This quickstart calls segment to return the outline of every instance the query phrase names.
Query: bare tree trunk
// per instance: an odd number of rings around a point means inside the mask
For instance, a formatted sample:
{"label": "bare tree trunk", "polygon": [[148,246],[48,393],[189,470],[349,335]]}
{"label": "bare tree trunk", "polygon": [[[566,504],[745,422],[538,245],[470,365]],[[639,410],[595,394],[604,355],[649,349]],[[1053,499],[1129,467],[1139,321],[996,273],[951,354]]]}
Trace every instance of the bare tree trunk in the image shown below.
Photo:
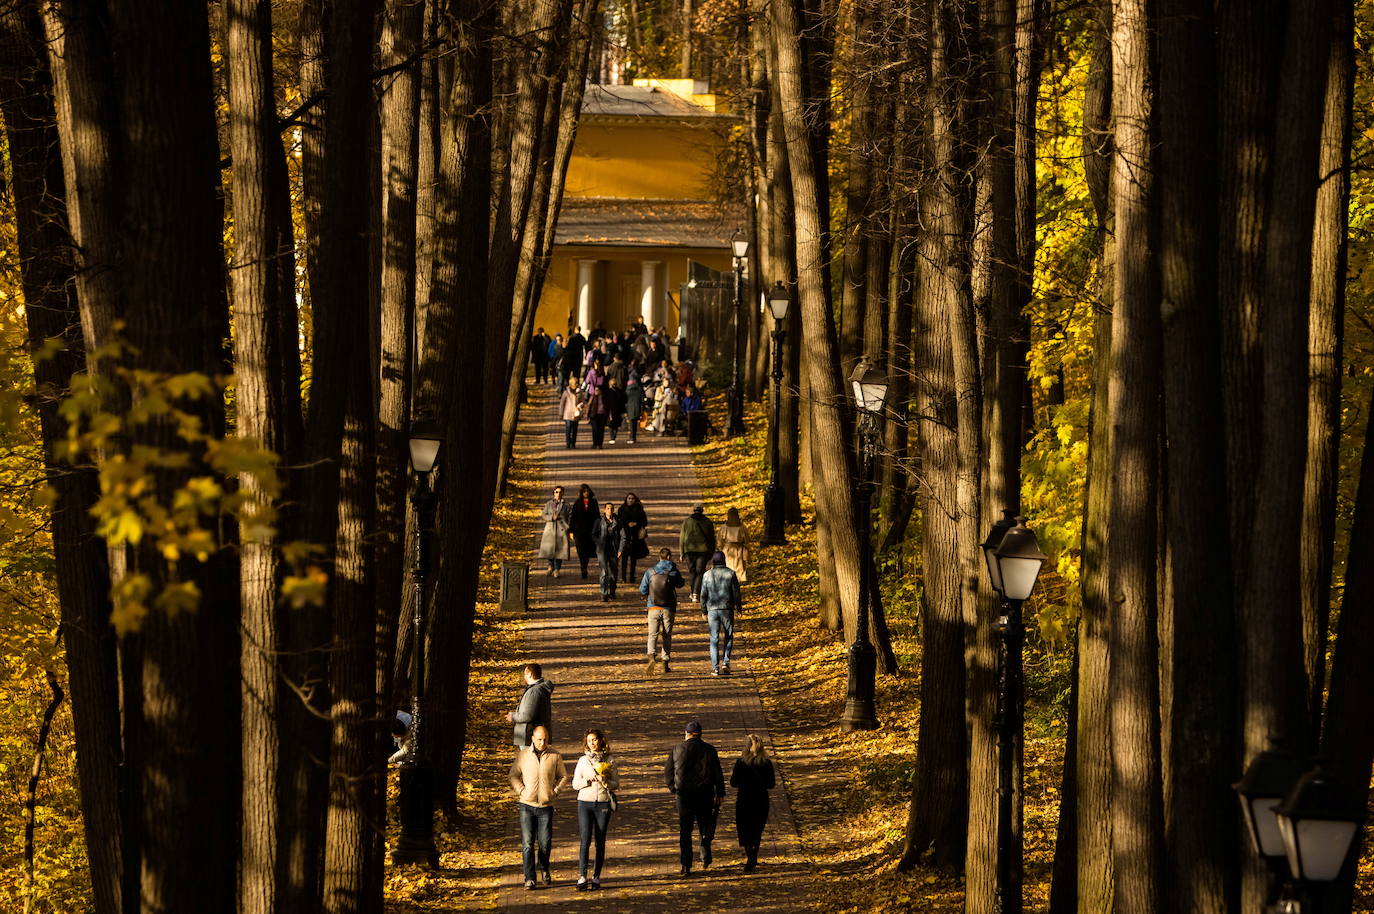
{"label": "bare tree trunk", "polygon": [[777,78],[790,165],[796,233],[799,302],[807,344],[804,357],[811,398],[813,459],[818,460],[817,511],[826,518],[846,631],[855,632],[859,570],[853,512],[851,459],[845,429],[843,395],[835,353],[835,329],[825,279],[827,255],[822,198],[818,192],[812,132],[803,115],[803,63],[795,40],[798,34],[796,10],[788,3],[773,4],[773,26],[778,59]]}
{"label": "bare tree trunk", "polygon": [[[124,225],[122,257],[130,367],[155,373],[222,375],[227,371],[228,316],[222,243],[223,209],[218,197],[220,166],[206,8],[126,1],[111,11],[110,29],[123,169],[118,211]],[[126,760],[139,776],[140,905],[144,912],[235,910],[239,795],[239,610],[236,561],[226,549],[202,563],[182,558],[173,572],[153,544],[145,538],[135,557],[157,593],[171,579],[196,582],[202,595],[196,612],[150,612],[137,632],[124,635],[142,652],[141,668],[131,730],[126,731]],[[199,449],[179,436],[174,423],[164,421],[131,428],[130,444],[182,453]],[[198,416],[203,433],[216,438],[224,432],[223,400],[216,395],[180,407]],[[192,474],[188,469],[155,471],[153,495],[166,504]]]}
{"label": "bare tree trunk", "polygon": [[841,8],[849,21],[841,29],[849,33],[849,50],[844,76],[849,112],[850,132],[845,184],[845,216],[839,338],[841,373],[847,377],[862,354],[864,345],[869,251],[871,243],[875,196],[871,164],[877,127],[873,83],[876,78],[874,64],[877,53],[874,16],[871,0],[858,0]]}
{"label": "bare tree trunk", "polygon": [[1207,204],[1217,185],[1216,135],[1206,128],[1216,123],[1216,68],[1211,4],[1184,0],[1161,0],[1159,11],[1159,195],[1162,223],[1160,242],[1163,372],[1166,492],[1164,554],[1168,587],[1161,604],[1169,637],[1161,647],[1171,658],[1162,671],[1167,717],[1163,756],[1167,903],[1174,912],[1232,910],[1238,890],[1236,851],[1240,848],[1229,785],[1235,778],[1234,713],[1236,698],[1231,654],[1213,648],[1235,641],[1224,470],[1225,440],[1220,368],[1221,348],[1215,257],[1218,234],[1216,209]]}
{"label": "bare tree trunk", "polygon": [[[235,114],[229,126],[235,242],[230,274],[235,325],[236,429],[239,436],[252,439],[290,461],[300,438],[299,368],[295,334],[283,335],[281,327],[297,323],[290,226],[279,223],[286,195],[285,162],[273,95],[271,5],[263,0],[231,0],[225,14],[229,105]],[[279,811],[283,798],[280,777],[280,658],[278,599],[281,571],[276,532],[243,531],[240,549],[242,785],[239,890],[240,911],[269,913],[278,909],[278,890],[288,877],[279,854]],[[274,494],[263,490],[257,472],[240,474],[241,491],[269,511]]]}
{"label": "bare tree trunk", "polygon": [[[58,493],[50,516],[61,626],[76,737],[76,766],[95,914],[115,914],[120,904],[121,853],[118,769],[120,745],[116,652],[110,616],[108,559],[88,509],[100,496],[95,472],[59,461],[52,445],[67,438],[67,424],[58,411],[61,393],[71,388],[73,376],[87,368],[77,295],[90,281],[77,279],[72,238],[78,237],[68,220],[65,187],[63,161],[73,164],[91,148],[61,148],[43,31],[37,9],[20,7],[0,17],[0,101],[11,168],[11,182],[29,351],[37,353],[50,338],[63,340],[65,348],[48,358],[35,358],[33,368],[47,482]],[[63,92],[70,107],[72,73],[68,73]]]}
{"label": "bare tree trunk", "polygon": [[1327,68],[1314,232],[1309,339],[1308,423],[1301,564],[1304,652],[1310,718],[1316,731],[1321,718],[1325,679],[1325,660],[1331,602],[1331,583],[1335,530],[1336,489],[1339,472],[1341,370],[1347,263],[1350,181],[1351,113],[1354,73],[1352,58],[1353,24],[1350,4],[1333,4]]}

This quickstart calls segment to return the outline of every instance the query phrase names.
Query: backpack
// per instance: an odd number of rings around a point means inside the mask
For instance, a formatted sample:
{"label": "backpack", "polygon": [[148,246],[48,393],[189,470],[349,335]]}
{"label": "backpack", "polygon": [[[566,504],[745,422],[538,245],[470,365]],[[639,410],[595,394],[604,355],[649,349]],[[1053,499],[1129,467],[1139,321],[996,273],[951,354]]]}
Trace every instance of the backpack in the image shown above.
{"label": "backpack", "polygon": [[671,585],[668,573],[656,572],[650,577],[649,588],[649,599],[654,606],[667,607],[675,605],[675,588]]}

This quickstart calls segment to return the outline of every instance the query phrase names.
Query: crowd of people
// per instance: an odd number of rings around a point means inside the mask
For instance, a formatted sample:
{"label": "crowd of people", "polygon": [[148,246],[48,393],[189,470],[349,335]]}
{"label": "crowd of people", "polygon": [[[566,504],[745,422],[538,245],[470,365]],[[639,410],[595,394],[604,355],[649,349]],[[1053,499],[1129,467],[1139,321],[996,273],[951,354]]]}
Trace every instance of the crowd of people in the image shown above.
{"label": "crowd of people", "polygon": [[[619,802],[620,766],[605,732],[599,728],[586,729],[571,779],[563,756],[551,745],[553,684],[546,679],[539,663],[529,663],[521,670],[525,689],[517,708],[504,716],[514,727],[511,741],[518,752],[509,770],[510,784],[519,806],[523,878],[526,890],[553,884],[551,861],[554,805],[569,785],[576,792],[579,842],[577,890],[593,890],[601,888],[607,832]],[[713,863],[712,845],[727,785],[717,748],[704,740],[701,722],[694,720],[685,725],[682,741],[671,747],[663,766],[664,785],[674,796],[678,821],[680,876],[689,877],[697,860],[705,870]],[[770,806],[769,792],[776,786],[776,774],[761,737],[750,735],[732,770],[728,784],[737,790],[735,807],[736,835],[746,857],[744,872],[755,870]]]}
{"label": "crowd of people", "polygon": [[699,412],[705,417],[704,394],[696,378],[694,362],[683,357],[675,364],[670,353],[665,328],[650,330],[639,316],[624,331],[607,331],[599,321],[584,337],[580,325],[550,338],[541,326],[533,336],[530,348],[536,383],[550,385],[559,392],[558,413],[565,425],[565,447],[575,448],[583,419],[590,426],[593,449],[616,444],[624,430],[629,443],[636,443],[640,429],[662,435],[675,433],[690,413]]}

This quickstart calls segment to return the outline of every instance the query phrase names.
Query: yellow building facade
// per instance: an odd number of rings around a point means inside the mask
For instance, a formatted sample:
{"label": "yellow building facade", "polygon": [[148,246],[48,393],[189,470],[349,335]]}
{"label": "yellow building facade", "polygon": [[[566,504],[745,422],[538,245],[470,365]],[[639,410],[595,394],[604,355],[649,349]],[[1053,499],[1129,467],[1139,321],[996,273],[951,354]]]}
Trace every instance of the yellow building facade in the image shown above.
{"label": "yellow building facade", "polygon": [[553,335],[579,325],[585,334],[599,322],[608,330],[623,329],[640,315],[651,328],[663,327],[674,338],[678,329],[678,289],[688,281],[692,262],[722,271],[730,269],[729,237],[744,220],[743,205],[725,213],[717,201],[726,142],[738,119],[721,110],[703,82],[690,80],[637,80],[633,86],[588,85],[568,171],[553,253],[536,313],[535,325]]}

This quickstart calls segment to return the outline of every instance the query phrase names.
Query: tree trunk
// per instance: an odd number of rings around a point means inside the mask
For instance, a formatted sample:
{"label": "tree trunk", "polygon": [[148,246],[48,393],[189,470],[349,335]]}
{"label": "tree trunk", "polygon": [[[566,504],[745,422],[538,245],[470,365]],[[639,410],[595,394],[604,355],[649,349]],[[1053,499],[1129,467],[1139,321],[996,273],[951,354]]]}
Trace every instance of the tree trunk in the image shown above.
{"label": "tree trunk", "polygon": [[1166,494],[1163,518],[1166,533],[1163,557],[1169,586],[1160,610],[1168,619],[1163,689],[1168,695],[1164,783],[1167,905],[1173,912],[1233,910],[1238,890],[1236,851],[1240,848],[1230,784],[1235,778],[1234,713],[1236,698],[1232,656],[1214,646],[1235,643],[1224,476],[1225,440],[1220,368],[1221,348],[1215,258],[1218,230],[1215,207],[1201,204],[1217,185],[1216,136],[1206,128],[1216,123],[1214,30],[1211,4],[1185,0],[1161,0],[1159,10],[1159,168],[1161,299],[1164,362],[1163,381]]}
{"label": "tree trunk", "polygon": [[1158,607],[1159,391],[1160,357],[1157,265],[1153,258],[1153,169],[1150,138],[1154,91],[1148,0],[1113,0],[1113,77],[1115,248],[1111,365],[1108,399],[1113,475],[1109,535],[1111,563],[1110,594],[1114,609],[1107,639],[1111,662],[1109,684],[1113,774],[1112,824],[1116,911],[1126,914],[1155,914],[1160,910],[1163,882],[1163,836],[1160,758],[1157,619]]}
{"label": "tree trunk", "polygon": [[[126,313],[129,367],[158,374],[200,373],[212,378],[227,372],[228,317],[222,242],[223,210],[218,197],[220,169],[206,8],[126,1],[112,11],[110,29],[123,168],[118,212],[123,226],[122,266],[128,305]],[[137,838],[141,851],[140,905],[144,912],[234,911],[239,807],[239,612],[236,561],[224,550],[202,563],[184,558],[171,567],[147,538],[134,555],[156,594],[172,579],[196,582],[202,595],[196,612],[150,612],[138,631],[124,636],[141,654],[141,672],[126,740],[126,761],[139,775]],[[188,444],[165,419],[130,428],[130,445],[187,454]],[[179,406],[198,417],[202,433],[216,438],[224,432],[223,401],[216,394]],[[187,469],[154,471],[153,496],[166,505],[192,474]]]}
{"label": "tree trunk", "polygon": [[803,117],[803,63],[795,40],[798,34],[796,10],[788,3],[773,4],[773,26],[778,59],[777,79],[787,141],[796,225],[796,253],[798,268],[798,296],[806,342],[804,358],[811,397],[813,459],[817,461],[816,509],[827,521],[846,631],[855,632],[859,568],[851,486],[851,464],[843,405],[844,397],[835,356],[835,330],[823,265],[827,259],[823,197],[818,192],[812,130]]}
{"label": "tree trunk", "polygon": [[[271,6],[262,0],[232,0],[226,11],[226,45],[229,106],[235,113],[229,125],[235,243],[230,272],[235,327],[236,431],[291,461],[300,437],[299,369],[295,333],[283,335],[283,324],[295,329],[296,313],[290,226],[278,224],[287,190],[285,162],[274,102]],[[288,878],[279,856],[279,811],[283,794],[280,778],[280,658],[278,600],[281,572],[276,531],[266,526],[264,532],[242,531],[240,551],[242,771],[239,906],[242,912],[270,912],[278,909],[278,889]],[[273,493],[264,490],[257,472],[240,473],[240,490],[266,511],[272,509]]]}
{"label": "tree trunk", "polygon": [[[428,663],[431,739],[427,740],[435,769],[436,804],[451,820],[456,814],[456,792],[465,738],[471,636],[474,619],[478,563],[487,533],[483,512],[489,496],[481,484],[488,443],[484,430],[488,305],[487,301],[488,219],[462,219],[461,213],[488,212],[491,197],[490,122],[484,115],[492,99],[491,37],[495,27],[495,6],[485,0],[462,0],[456,5],[455,50],[451,91],[444,104],[439,182],[436,191],[436,261],[426,326],[426,337],[418,379],[417,402],[433,411],[444,431],[442,476],[439,481],[438,558],[432,601],[444,611],[428,613],[432,623],[426,649],[428,656],[445,658],[442,664]],[[509,325],[501,324],[498,346],[503,360]]]}
{"label": "tree trunk", "polygon": [[119,790],[120,727],[115,642],[110,622],[108,558],[88,510],[100,496],[96,472],[57,460],[53,445],[67,438],[67,423],[58,412],[62,392],[70,389],[73,377],[88,367],[76,291],[87,283],[77,278],[72,241],[76,231],[68,223],[63,159],[74,163],[80,152],[59,146],[53,83],[45,54],[43,28],[36,9],[21,7],[0,17],[0,101],[10,162],[16,233],[29,350],[36,354],[50,338],[62,340],[66,347],[48,358],[34,358],[33,368],[47,482],[56,492],[51,523],[61,627],[76,740],[76,762],[94,914],[116,914],[120,906],[121,864]]}

